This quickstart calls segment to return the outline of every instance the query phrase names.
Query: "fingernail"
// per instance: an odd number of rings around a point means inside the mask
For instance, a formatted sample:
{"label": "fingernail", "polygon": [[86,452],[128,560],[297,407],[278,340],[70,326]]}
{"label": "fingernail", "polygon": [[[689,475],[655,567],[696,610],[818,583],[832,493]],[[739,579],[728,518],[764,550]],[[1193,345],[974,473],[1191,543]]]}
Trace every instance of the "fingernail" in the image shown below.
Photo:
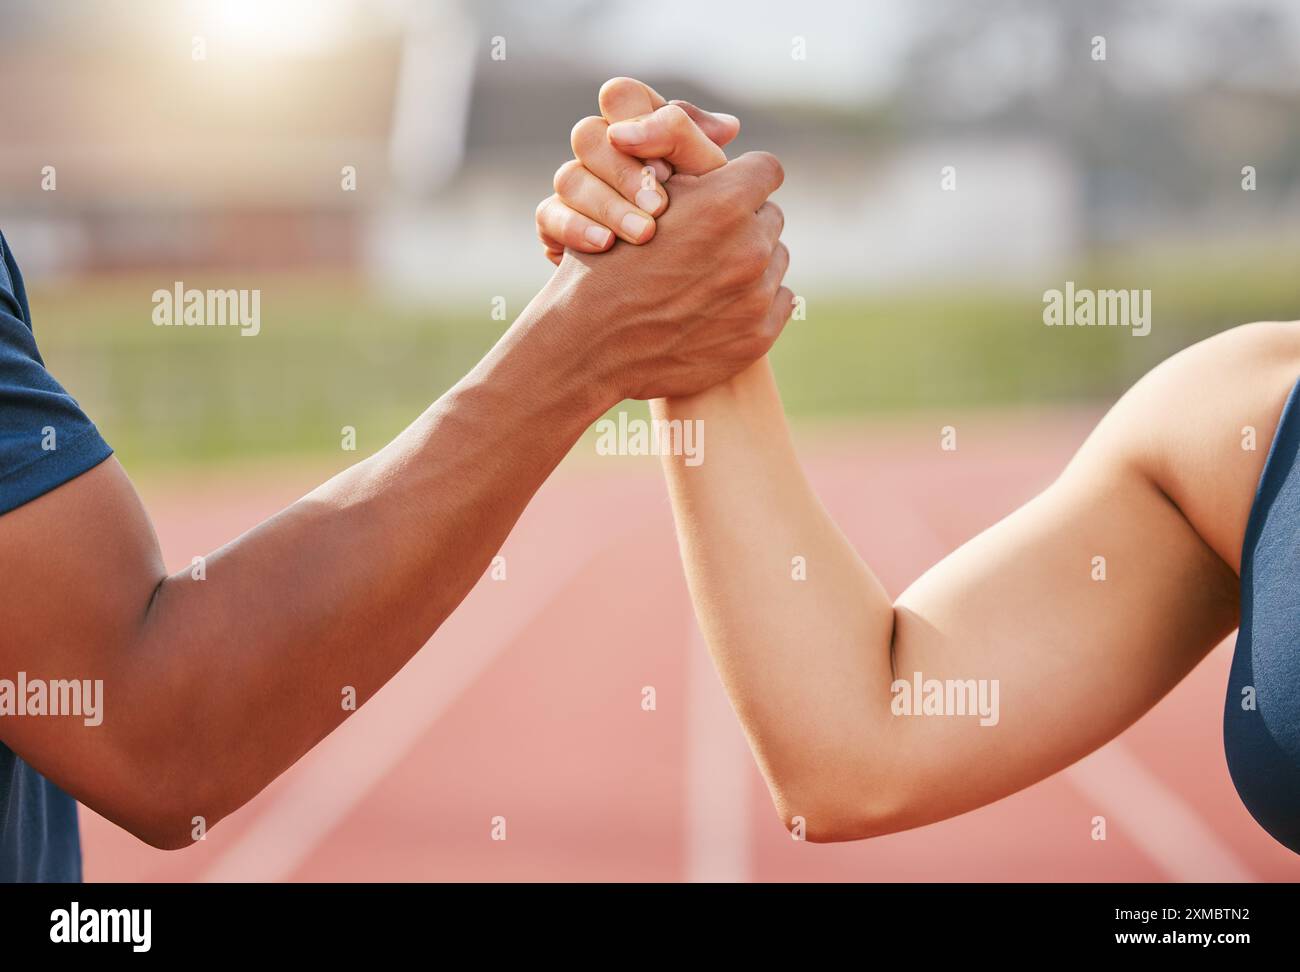
{"label": "fingernail", "polygon": [[585,237],[589,243],[594,246],[604,248],[610,241],[611,231],[603,227],[597,226],[590,226],[585,231]]}
{"label": "fingernail", "polygon": [[642,216],[633,212],[629,212],[623,219],[621,225],[623,232],[630,238],[635,240],[640,239],[649,227],[649,220]]}
{"label": "fingernail", "polygon": [[658,192],[650,189],[640,189],[635,196],[635,201],[638,207],[647,212],[653,214],[658,210],[662,202],[662,198]]}
{"label": "fingernail", "polygon": [[608,133],[610,138],[628,145],[635,145],[644,142],[646,138],[646,127],[640,122],[618,122],[609,126]]}
{"label": "fingernail", "polygon": [[714,112],[715,117],[724,122],[730,124],[734,124],[738,126],[740,123],[738,117],[731,114]]}

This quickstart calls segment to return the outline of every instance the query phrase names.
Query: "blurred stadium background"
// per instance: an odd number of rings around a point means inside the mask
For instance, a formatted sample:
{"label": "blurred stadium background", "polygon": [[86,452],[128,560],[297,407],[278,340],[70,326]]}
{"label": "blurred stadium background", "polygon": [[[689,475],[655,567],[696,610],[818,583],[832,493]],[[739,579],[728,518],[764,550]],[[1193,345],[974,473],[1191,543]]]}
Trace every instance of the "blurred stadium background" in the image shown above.
{"label": "blurred stadium background", "polygon": [[[792,329],[775,356],[794,415],[847,415],[908,406],[1104,399],[1175,349],[1236,322],[1295,315],[1295,256],[1300,247],[1300,11],[1283,1],[1063,4],[1011,0],[848,3],[660,3],[652,16],[634,2],[321,3],[10,2],[0,8],[0,79],[9,94],[0,163],[0,212],[36,296],[44,350],[132,464],[336,449],[339,425],[353,424],[377,445],[466,369],[505,327],[489,315],[494,295],[516,313],[549,272],[534,243],[530,215],[567,151],[571,123],[595,110],[594,90],[612,74],[642,76],[667,93],[742,116],[741,150],[764,147],[784,159],[792,285],[808,300],[809,320]],[[252,343],[218,333],[156,331],[148,325],[149,294],[179,278],[191,286],[261,287],[266,328]],[[1151,288],[1156,325],[1148,338],[1041,327],[1042,293],[1072,278],[1080,285]],[[943,165],[958,169],[958,192],[936,191]],[[1108,36],[1108,60],[1090,60],[1090,37]],[[357,191],[341,191],[342,166],[357,166]],[[1242,166],[1257,167],[1258,189],[1242,191]],[[42,191],[43,166],[56,166],[58,190]],[[791,59],[792,37],[806,37],[807,61]],[[207,61],[192,60],[193,36],[205,38]],[[505,60],[491,59],[491,37],[505,38]]]}
{"label": "blurred stadium background", "polygon": [[[0,145],[0,223],[26,274],[45,360],[95,419],[156,510],[168,561],[177,567],[256,521],[356,456],[339,450],[342,426],[355,426],[362,454],[380,446],[456,380],[506,329],[490,312],[501,296],[513,317],[551,272],[533,235],[532,215],[601,81],[622,73],[744,121],[736,151],[765,148],[783,159],[791,286],[807,300],[808,320],[792,323],[773,356],[789,409],[849,515],[876,490],[857,442],[884,437],[903,457],[931,432],[928,415],[992,422],[998,446],[947,483],[963,492],[917,500],[928,538],[885,568],[897,590],[937,556],[1045,483],[1102,405],[1160,359],[1208,334],[1249,320],[1295,318],[1300,300],[1300,8],[1283,0],[1064,3],[1015,0],[607,2],[267,0],[101,2],[9,0],[0,7],[0,77],[6,126]],[[554,840],[514,869],[469,863],[463,873],[435,868],[446,847],[428,847],[429,871],[403,872],[400,862],[423,858],[406,825],[364,860],[312,873],[286,866],[262,876],[723,877],[1297,877],[1297,869],[1227,803],[1229,842],[1186,871],[1136,841],[1108,865],[1061,865],[1051,840],[1003,870],[969,841],[889,869],[754,870],[746,853],[658,870],[616,839],[601,854],[610,871],[579,869]],[[192,287],[262,289],[262,332],[250,341],[228,329],[154,328],[150,295],[180,279]],[[1143,339],[1119,329],[1042,327],[1042,294],[1065,284],[1152,290],[1154,325]],[[542,510],[595,490],[607,498],[657,490],[654,460],[596,461],[581,447]],[[165,863],[86,814],[90,877],[198,876],[200,866]],[[661,567],[684,667],[695,653],[663,508],[655,508],[659,534],[620,552],[627,571],[644,555]],[[571,636],[554,620],[527,650],[540,653]],[[1218,726],[1212,677],[1196,714]],[[956,166],[957,192],[938,191],[942,167]],[[612,627],[637,592],[605,605]],[[1093,36],[1106,37],[1107,60],[1090,59]],[[690,790],[690,758],[669,757]],[[342,190],[343,167],[356,166],[356,191]],[[1257,189],[1242,191],[1245,165],[1256,167]],[[55,167],[57,190],[42,188],[44,167]],[[704,846],[687,824],[678,844]],[[258,875],[227,864],[220,876]],[[934,472],[915,452],[917,477]]]}

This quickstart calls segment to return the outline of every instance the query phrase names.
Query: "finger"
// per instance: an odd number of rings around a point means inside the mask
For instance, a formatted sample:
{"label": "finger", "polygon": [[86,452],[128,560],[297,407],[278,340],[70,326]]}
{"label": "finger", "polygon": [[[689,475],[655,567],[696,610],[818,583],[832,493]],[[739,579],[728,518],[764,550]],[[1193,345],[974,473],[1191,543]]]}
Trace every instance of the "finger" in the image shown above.
{"label": "finger", "polygon": [[769,201],[763,203],[757,211],[756,215],[761,229],[771,244],[776,246],[784,227],[784,215],[782,209],[774,203]]}
{"label": "finger", "polygon": [[606,136],[608,125],[602,117],[592,116],[581,121],[572,129],[571,142],[575,157],[587,171],[620,193],[624,198],[652,216],[658,215],[667,205],[667,195],[660,185],[655,168],[613,147]]}
{"label": "finger", "polygon": [[[666,104],[661,95],[648,85],[631,78],[621,77],[609,80],[602,88],[598,100],[602,115],[608,123],[634,119],[651,113]],[[697,124],[707,137],[720,147],[734,139],[740,130],[740,122],[735,116],[708,112],[688,102],[675,100],[670,103],[679,106]],[[654,168],[656,178],[661,185],[673,175],[673,167],[662,159],[642,157],[646,163]]]}
{"label": "finger", "polygon": [[608,81],[601,87],[598,97],[598,102],[601,114],[609,122],[620,121],[646,115],[665,105],[666,101],[653,88],[635,79],[624,77],[617,77]]}
{"label": "finger", "polygon": [[724,113],[709,112],[683,100],[675,99],[668,103],[681,107],[710,140],[720,147],[723,147],[736,138],[740,131],[740,121],[736,116]]}
{"label": "finger", "polygon": [[720,168],[726,163],[726,158],[720,147],[708,138],[685,110],[677,105],[665,105],[649,115],[632,120],[615,122],[609,126],[607,134],[614,147],[623,152],[642,158],[662,158],[674,167],[675,171],[698,175]]}
{"label": "finger", "polygon": [[669,179],[673,174],[672,167],[662,159],[653,159],[651,160],[645,160],[645,164],[651,167],[654,171],[656,178],[661,185]]}
{"label": "finger", "polygon": [[795,296],[788,287],[782,286],[777,289],[764,324],[764,333],[769,342],[769,348],[779,337],[793,312]]}
{"label": "finger", "polygon": [[[619,77],[606,82],[599,91],[598,102],[602,117],[609,123],[640,117],[649,114],[666,104],[665,100],[650,86],[631,78]],[[661,185],[673,175],[673,167],[661,159],[643,159],[644,163],[653,166],[657,180]]]}
{"label": "finger", "polygon": [[564,205],[614,232],[621,238],[631,243],[638,244],[648,241],[654,234],[654,220],[649,214],[630,203],[611,187],[591,173],[579,161],[571,160],[557,171],[554,182],[556,193]]}
{"label": "finger", "polygon": [[[733,193],[739,201],[757,211],[768,197],[781,186],[784,176],[783,168],[776,157],[766,152],[749,152],[733,160],[722,169],[709,177],[718,190]],[[611,134],[615,126],[611,126]]]}
{"label": "finger", "polygon": [[[667,103],[654,89],[635,79],[620,77],[606,82],[600,90],[598,101],[602,116],[609,123],[626,120],[649,114]],[[654,169],[656,178],[661,185],[673,175],[673,167],[661,159],[646,159],[642,161]]]}
{"label": "finger", "polygon": [[613,244],[615,237],[611,231],[585,215],[570,208],[557,196],[553,195],[542,202],[535,213],[538,233],[545,248],[548,258],[557,264],[566,247],[585,253],[597,253],[606,250]]}
{"label": "finger", "polygon": [[[666,103],[681,107],[711,140],[720,147],[725,146],[740,133],[740,121],[735,115],[710,112],[679,98],[667,103],[654,89],[635,79],[621,77],[610,80],[603,85],[598,98],[601,114],[610,123],[634,119],[651,113]],[[666,179],[667,174],[661,172],[661,178]]]}
{"label": "finger", "polygon": [[788,270],[790,257],[788,249],[785,244],[778,241],[773,251],[771,259],[764,273],[764,281],[775,291],[781,284]]}
{"label": "finger", "polygon": [[564,251],[563,243],[552,234],[546,214],[548,208],[556,197],[552,196],[542,201],[538,206],[535,212],[535,220],[538,236],[542,243],[547,258],[558,265],[559,260]]}

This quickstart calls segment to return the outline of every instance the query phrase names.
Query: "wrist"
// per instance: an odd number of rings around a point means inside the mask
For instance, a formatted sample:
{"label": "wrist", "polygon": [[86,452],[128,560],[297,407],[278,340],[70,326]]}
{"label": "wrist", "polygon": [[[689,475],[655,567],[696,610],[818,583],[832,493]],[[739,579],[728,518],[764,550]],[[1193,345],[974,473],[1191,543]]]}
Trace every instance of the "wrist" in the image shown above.
{"label": "wrist", "polygon": [[539,361],[544,369],[587,418],[588,425],[628,397],[625,378],[611,352],[620,350],[617,325],[625,322],[624,313],[608,286],[593,274],[590,267],[567,257],[515,323],[522,347]]}
{"label": "wrist", "polygon": [[734,408],[745,408],[757,401],[764,399],[769,389],[775,389],[775,382],[768,357],[764,355],[734,375],[694,395],[654,400],[652,408],[657,416],[668,417],[672,416],[693,415],[703,410],[725,407]]}
{"label": "wrist", "polygon": [[571,280],[564,280],[558,272],[527,306],[481,365],[497,380],[508,383],[564,425],[574,424],[580,433],[624,398],[615,382],[591,358],[592,341],[582,331],[602,314]]}

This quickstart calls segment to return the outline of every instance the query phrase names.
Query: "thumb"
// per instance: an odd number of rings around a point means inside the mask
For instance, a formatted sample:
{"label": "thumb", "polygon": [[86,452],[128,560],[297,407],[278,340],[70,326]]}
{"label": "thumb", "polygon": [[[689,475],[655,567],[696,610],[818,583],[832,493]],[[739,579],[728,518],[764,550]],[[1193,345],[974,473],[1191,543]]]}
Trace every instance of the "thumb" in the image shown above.
{"label": "thumb", "polygon": [[610,123],[627,120],[649,114],[667,103],[663,97],[651,87],[635,79],[624,77],[617,77],[605,82],[599,91],[598,100],[600,111],[605,120]]}
{"label": "thumb", "polygon": [[[611,144],[624,153],[644,159],[663,159],[672,165],[676,171],[697,176],[721,167],[727,161],[724,152],[701,128],[681,104],[667,104],[649,114],[632,120],[618,121],[610,125],[607,132]],[[725,121],[719,121],[714,130],[728,127]]]}

